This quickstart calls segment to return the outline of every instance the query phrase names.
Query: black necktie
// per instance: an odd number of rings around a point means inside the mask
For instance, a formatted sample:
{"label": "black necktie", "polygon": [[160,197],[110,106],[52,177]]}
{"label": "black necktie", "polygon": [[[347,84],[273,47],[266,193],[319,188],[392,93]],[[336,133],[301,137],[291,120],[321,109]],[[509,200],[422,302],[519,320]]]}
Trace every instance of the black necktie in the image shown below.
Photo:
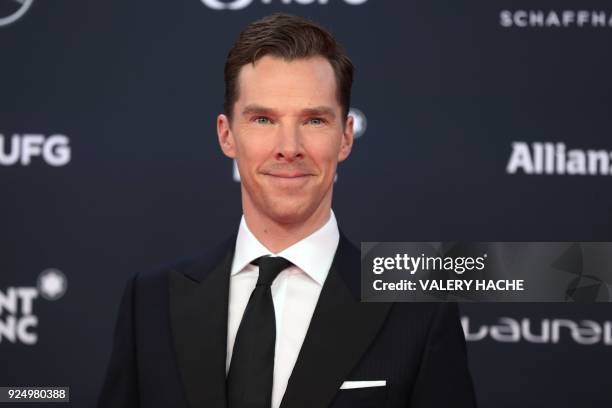
{"label": "black necktie", "polygon": [[256,259],[253,263],[259,266],[259,277],[255,288],[251,294],[239,327],[234,344],[227,381],[228,403],[228,408],[270,408],[273,379],[274,359],[276,331],[274,307],[270,287],[272,282],[281,271],[293,264],[282,257],[271,257],[267,256]]}

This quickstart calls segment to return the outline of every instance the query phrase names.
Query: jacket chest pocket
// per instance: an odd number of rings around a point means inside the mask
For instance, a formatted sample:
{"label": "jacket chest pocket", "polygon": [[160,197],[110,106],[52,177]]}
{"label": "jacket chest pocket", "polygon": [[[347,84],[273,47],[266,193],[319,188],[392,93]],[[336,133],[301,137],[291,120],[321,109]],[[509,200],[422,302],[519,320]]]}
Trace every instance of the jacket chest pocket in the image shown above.
{"label": "jacket chest pocket", "polygon": [[337,394],[329,408],[377,408],[386,406],[387,394],[387,386],[379,386],[377,387],[371,387],[347,389],[340,389]]}

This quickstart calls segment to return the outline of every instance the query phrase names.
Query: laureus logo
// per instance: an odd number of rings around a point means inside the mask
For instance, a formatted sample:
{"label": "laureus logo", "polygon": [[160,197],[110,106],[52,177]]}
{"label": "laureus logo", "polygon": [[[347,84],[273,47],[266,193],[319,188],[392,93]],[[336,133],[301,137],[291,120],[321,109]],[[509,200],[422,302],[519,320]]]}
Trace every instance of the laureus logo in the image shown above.
{"label": "laureus logo", "polygon": [[503,343],[517,343],[522,342],[538,344],[561,344],[571,341],[581,345],[595,345],[612,346],[612,321],[601,322],[590,320],[575,320],[559,318],[548,319],[499,317],[498,323],[478,325],[473,325],[468,316],[462,316],[461,321],[466,342],[474,342],[488,339]]}
{"label": "laureus logo", "polygon": [[[229,0],[225,1],[221,0],[201,0],[204,5],[214,10],[238,10],[243,9],[255,2],[267,5],[272,4],[281,4],[286,5],[293,4],[304,5],[317,4],[324,5],[328,4],[329,0]],[[344,3],[351,5],[360,5],[366,2],[368,0],[343,0]]]}
{"label": "laureus logo", "polygon": [[25,14],[31,6],[34,0],[0,0],[0,27],[6,26],[15,22],[25,15]]}

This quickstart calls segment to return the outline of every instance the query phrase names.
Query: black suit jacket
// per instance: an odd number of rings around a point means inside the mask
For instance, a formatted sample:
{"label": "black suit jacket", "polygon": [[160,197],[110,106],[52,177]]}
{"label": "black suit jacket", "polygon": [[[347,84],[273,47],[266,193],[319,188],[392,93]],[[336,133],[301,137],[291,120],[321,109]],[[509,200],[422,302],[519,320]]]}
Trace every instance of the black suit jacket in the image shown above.
{"label": "black suit jacket", "polygon": [[[342,235],[333,263],[323,287],[305,339],[282,401],[281,408],[360,407],[475,407],[475,399],[466,357],[465,343],[455,303],[360,303],[360,252]],[[114,337],[114,347],[99,401],[99,408],[145,407],[150,408],[226,408],[225,373],[229,277],[235,242],[233,237],[224,244],[197,259],[149,274],[137,275],[128,284],[122,300]],[[386,387],[339,390],[343,381],[368,381],[386,380]]]}

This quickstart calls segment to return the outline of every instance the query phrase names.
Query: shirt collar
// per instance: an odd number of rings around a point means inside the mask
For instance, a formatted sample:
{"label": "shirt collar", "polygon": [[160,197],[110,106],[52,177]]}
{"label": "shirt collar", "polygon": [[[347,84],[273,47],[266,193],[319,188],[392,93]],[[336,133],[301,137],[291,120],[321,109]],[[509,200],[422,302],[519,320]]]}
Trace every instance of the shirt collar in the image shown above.
{"label": "shirt collar", "polygon": [[334,213],[330,210],[330,216],[327,222],[319,229],[310,235],[277,254],[271,253],[252,233],[247,226],[244,216],[242,216],[238,232],[234,257],[231,270],[232,276],[243,270],[247,265],[255,259],[266,255],[281,256],[290,261],[322,286],[332,264],[339,240],[339,231]]}

